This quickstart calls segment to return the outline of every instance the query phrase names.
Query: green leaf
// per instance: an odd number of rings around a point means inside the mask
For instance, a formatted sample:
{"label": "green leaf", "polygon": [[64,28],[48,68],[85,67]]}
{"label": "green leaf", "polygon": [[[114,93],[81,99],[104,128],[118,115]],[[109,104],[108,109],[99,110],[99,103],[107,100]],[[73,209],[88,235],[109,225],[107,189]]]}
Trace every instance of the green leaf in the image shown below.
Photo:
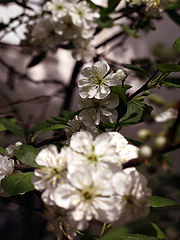
{"label": "green leaf", "polygon": [[43,129],[34,134],[31,140],[33,142],[37,137],[39,135],[42,133],[49,131],[54,130],[64,129],[66,126],[67,125],[59,124],[56,124],[52,125],[48,128]]}
{"label": "green leaf", "polygon": [[137,31],[137,30],[132,29],[127,26],[126,26],[122,24],[120,24],[120,25],[127,35],[128,35],[135,38],[139,38],[140,36],[138,32]]}
{"label": "green leaf", "polygon": [[170,199],[164,197],[156,196],[152,196],[150,197],[149,198],[150,206],[153,207],[158,207],[173,206],[180,206],[179,204],[178,204],[174,201]]}
{"label": "green leaf", "polygon": [[110,232],[109,232],[100,238],[100,240],[158,240],[158,238],[154,237],[141,234],[128,234],[121,236],[115,235],[113,234],[113,230]]}
{"label": "green leaf", "polygon": [[180,15],[175,11],[177,10],[168,10],[166,11],[169,17],[178,25],[180,25]]}
{"label": "green leaf", "polygon": [[180,72],[180,65],[174,64],[158,64],[157,67],[157,69],[163,73],[170,72]]}
{"label": "green leaf", "polygon": [[150,77],[150,74],[144,69],[134,65],[126,64],[122,66],[126,67],[125,68],[132,70],[147,77]]}
{"label": "green leaf", "polygon": [[46,52],[43,52],[33,57],[27,66],[28,68],[33,67],[40,63],[46,56]]}
{"label": "green leaf", "polygon": [[21,127],[20,127],[16,124],[11,121],[11,120],[5,118],[1,118],[3,119],[0,119],[0,123],[4,125],[5,128],[11,132],[23,138],[24,140],[25,138],[24,131],[23,131]]}
{"label": "green leaf", "polygon": [[17,195],[17,194],[26,192],[34,190],[34,187],[32,183],[32,177],[34,173],[32,172],[30,172],[26,173],[20,173],[16,174],[6,177],[0,181],[5,192],[11,195]]}
{"label": "green leaf", "polygon": [[52,124],[47,122],[48,121],[43,121],[39,123],[38,123],[34,126],[33,127],[30,131],[31,133],[41,130],[46,129],[52,126]]}
{"label": "green leaf", "polygon": [[120,1],[121,0],[108,0],[108,8],[111,12],[115,10],[115,9],[118,5]]}
{"label": "green leaf", "polygon": [[20,145],[19,147],[15,148],[14,154],[16,158],[24,164],[30,166],[35,167],[39,167],[36,162],[35,160],[37,155],[38,155],[39,151],[39,150],[29,145]]}
{"label": "green leaf", "polygon": [[5,149],[0,146],[0,154],[3,154],[5,151]]}
{"label": "green leaf", "polygon": [[132,100],[127,103],[127,111],[125,115],[121,118],[118,124],[119,127],[122,127],[139,123],[150,119],[151,115],[152,107],[148,105],[147,106],[144,102],[137,100]]}
{"label": "green leaf", "polygon": [[119,104],[116,109],[118,113],[118,117],[117,121],[126,113],[127,109],[127,99],[126,92],[127,88],[125,88],[119,85],[120,86],[112,86],[111,89],[112,93],[116,94],[118,96],[119,100]]}
{"label": "green leaf", "polygon": [[180,88],[180,78],[167,78],[169,79],[165,79],[162,83],[162,86],[173,87]]}
{"label": "green leaf", "polygon": [[174,42],[173,47],[175,50],[176,51],[179,53],[180,53],[180,37]]}
{"label": "green leaf", "polygon": [[101,19],[97,19],[97,23],[99,28],[109,28],[113,27],[114,22],[112,21],[114,20],[107,16],[103,17],[99,18]]}
{"label": "green leaf", "polygon": [[164,233],[155,223],[151,222],[152,227],[154,228],[157,234],[157,237],[160,239],[166,239],[166,237]]}

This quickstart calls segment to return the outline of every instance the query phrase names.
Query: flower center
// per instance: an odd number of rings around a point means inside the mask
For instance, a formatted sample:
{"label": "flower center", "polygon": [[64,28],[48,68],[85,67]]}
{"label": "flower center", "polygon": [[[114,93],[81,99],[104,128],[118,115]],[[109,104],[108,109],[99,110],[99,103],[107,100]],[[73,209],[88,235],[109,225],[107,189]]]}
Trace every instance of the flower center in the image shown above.
{"label": "flower center", "polygon": [[57,5],[56,8],[58,11],[62,10],[63,8],[63,6],[61,5]]}
{"label": "flower center", "polygon": [[82,191],[82,195],[84,200],[88,200],[92,198],[92,195],[90,191],[86,190],[83,192]]}

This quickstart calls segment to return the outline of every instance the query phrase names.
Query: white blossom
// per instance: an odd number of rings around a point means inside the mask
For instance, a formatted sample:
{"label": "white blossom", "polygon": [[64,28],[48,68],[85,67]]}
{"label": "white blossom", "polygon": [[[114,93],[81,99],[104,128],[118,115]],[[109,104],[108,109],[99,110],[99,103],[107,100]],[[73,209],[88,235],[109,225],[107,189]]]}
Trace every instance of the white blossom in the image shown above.
{"label": "white blossom", "polygon": [[70,215],[75,222],[77,222],[77,229],[82,230],[87,228],[87,224],[89,220],[96,219],[103,222],[112,222],[116,217],[117,211],[114,205],[115,200],[113,195],[113,191],[110,180],[112,176],[108,175],[105,171],[100,170],[96,171],[85,168],[81,168],[72,174],[68,174],[68,178],[69,182],[68,184],[60,184],[54,193],[54,199],[56,204],[60,207],[71,210]]}
{"label": "white blossom", "polygon": [[48,50],[52,51],[56,51],[57,47],[62,43],[62,36],[56,33],[56,29],[58,28],[58,24],[53,21],[50,16],[46,15],[43,16],[38,18],[27,26],[26,39],[22,41],[23,44],[28,45],[29,42],[33,47],[35,49],[39,51],[48,51]]}
{"label": "white blossom", "polygon": [[82,1],[77,3],[73,5],[73,7],[69,13],[71,15],[73,23],[78,26],[83,26],[83,28],[88,29],[90,29],[92,26],[93,23],[94,30],[97,25],[96,26],[95,21],[100,15],[97,11],[90,8],[86,1]]}
{"label": "white blossom", "polygon": [[90,98],[80,100],[80,106],[83,110],[79,113],[82,118],[83,123],[88,126],[99,125],[101,120],[104,123],[112,123],[116,122],[118,115],[117,111],[114,109],[118,106],[119,102],[119,99],[117,95],[111,93],[110,95],[103,99],[94,99],[96,98],[88,99]]}
{"label": "white blossom", "polygon": [[50,198],[54,190],[57,186],[58,183],[61,183],[66,182],[67,168],[67,160],[66,156],[68,151],[66,148],[62,148],[60,154],[58,151],[56,146],[54,145],[49,145],[49,146],[45,148],[40,151],[36,158],[36,163],[41,167],[34,171],[33,182],[35,189],[39,190],[40,191],[44,191],[42,195],[42,198],[45,203],[51,205],[53,204],[52,197]]}
{"label": "white blossom", "polygon": [[103,99],[109,95],[110,93],[110,86],[113,86],[120,85],[121,81],[125,79],[126,77],[126,72],[121,69],[116,72],[117,73],[110,72],[112,73],[108,74],[110,67],[105,60],[104,60],[96,62],[92,67],[87,67],[83,69],[80,75],[80,78],[78,82],[79,92],[81,98],[90,98]]}
{"label": "white blossom", "polygon": [[9,195],[6,193],[5,192],[1,185],[1,180],[7,176],[11,175],[14,171],[14,161],[13,159],[9,159],[7,156],[4,156],[0,154],[0,196],[8,197]]}
{"label": "white blossom", "polygon": [[4,156],[0,154],[0,181],[5,177],[12,174],[14,170],[14,160],[12,159],[10,159],[6,156]]}
{"label": "white blossom", "polygon": [[115,191],[116,192],[118,197],[117,200],[117,205],[119,208],[119,220],[114,224],[122,224],[127,222],[130,221],[136,220],[137,218],[147,216],[149,212],[149,207],[150,207],[148,199],[151,195],[151,191],[147,186],[147,181],[145,177],[141,174],[134,168],[130,168],[115,174],[112,179],[112,183]]}
{"label": "white blossom", "polygon": [[109,132],[109,134],[112,138],[111,143],[116,146],[116,150],[119,155],[119,160],[121,163],[128,162],[129,160],[138,158],[138,156],[139,148],[133,145],[128,143],[128,142],[124,137],[124,136],[117,132]]}
{"label": "white blossom", "polygon": [[173,119],[177,118],[178,112],[178,111],[172,108],[167,109],[169,110],[164,111],[159,114],[155,116],[155,121],[158,122],[163,122]]}
{"label": "white blossom", "polygon": [[91,39],[75,38],[73,41],[74,48],[72,52],[73,57],[77,60],[79,61],[82,60],[86,62],[92,61],[93,57],[95,57],[96,53],[96,51]]}
{"label": "white blossom", "polygon": [[81,130],[81,131],[76,133],[72,135],[70,142],[70,147],[72,151],[72,152],[69,153],[68,162],[68,170],[69,172],[73,172],[77,170],[80,166],[89,166],[96,169],[97,168],[104,168],[110,171],[116,171],[121,169],[121,165],[119,161],[119,156],[116,151],[116,147],[110,143],[111,139],[111,136],[107,133],[103,133],[99,135],[94,139],[91,133],[90,132]]}

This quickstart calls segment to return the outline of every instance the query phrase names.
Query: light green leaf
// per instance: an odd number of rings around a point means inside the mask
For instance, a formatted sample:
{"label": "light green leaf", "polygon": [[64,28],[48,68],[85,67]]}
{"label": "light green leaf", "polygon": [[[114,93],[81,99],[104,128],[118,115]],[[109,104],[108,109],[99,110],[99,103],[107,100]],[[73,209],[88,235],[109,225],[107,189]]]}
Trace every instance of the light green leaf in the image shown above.
{"label": "light green leaf", "polygon": [[35,159],[39,152],[39,150],[29,145],[20,145],[19,147],[15,148],[14,154],[16,158],[24,164],[30,166],[35,167],[39,167],[36,162]]}
{"label": "light green leaf", "polygon": [[179,54],[180,52],[180,37],[174,42],[173,47]]}
{"label": "light green leaf", "polygon": [[32,183],[32,177],[34,173],[33,172],[29,172],[27,173],[20,173],[9,176],[1,180],[1,183],[3,188],[5,192],[11,195],[17,195],[17,194],[26,192],[34,190],[34,187]]}
{"label": "light green leaf", "polygon": [[127,65],[122,65],[126,68],[132,70],[147,77],[150,77],[150,74],[144,69],[134,65],[126,64]]}
{"label": "light green leaf", "polygon": [[180,72],[180,65],[174,64],[158,64],[157,67],[157,69],[163,73],[170,72]]}
{"label": "light green leaf", "polygon": [[112,93],[116,94],[118,96],[119,100],[119,104],[117,108],[116,109],[118,113],[118,120],[126,113],[127,109],[127,99],[126,92],[127,88],[125,88],[119,85],[120,86],[112,86],[111,89]]}
{"label": "light green leaf", "polygon": [[151,222],[152,227],[154,228],[157,234],[157,237],[160,239],[166,239],[166,237],[164,233],[155,223]]}
{"label": "light green leaf", "polygon": [[5,151],[5,149],[0,146],[0,154],[3,154]]}
{"label": "light green leaf", "polygon": [[19,126],[8,119],[4,118],[2,118],[1,120],[0,118],[0,123],[3,124],[4,127],[11,132],[23,138],[24,140],[25,138],[24,132],[21,127],[19,127]]}
{"label": "light green leaf", "polygon": [[125,115],[121,118],[118,124],[119,127],[122,127],[139,123],[150,119],[151,115],[152,107],[148,105],[147,106],[144,102],[137,100],[132,100],[127,103],[127,111]]}
{"label": "light green leaf", "polygon": [[170,199],[164,197],[156,196],[152,196],[150,197],[149,198],[150,206],[153,207],[158,207],[173,206],[180,206],[179,204],[178,204],[174,201]]}

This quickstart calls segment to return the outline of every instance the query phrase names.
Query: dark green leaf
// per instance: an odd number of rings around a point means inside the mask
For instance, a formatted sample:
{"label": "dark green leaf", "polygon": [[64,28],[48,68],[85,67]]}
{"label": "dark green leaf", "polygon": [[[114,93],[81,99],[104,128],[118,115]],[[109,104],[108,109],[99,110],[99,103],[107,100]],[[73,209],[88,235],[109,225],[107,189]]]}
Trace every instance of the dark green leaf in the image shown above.
{"label": "dark green leaf", "polygon": [[40,53],[40,54],[33,57],[27,66],[28,68],[33,67],[40,63],[46,56],[46,52],[44,52]]}
{"label": "dark green leaf", "polygon": [[38,123],[32,128],[30,132],[32,133],[40,130],[46,129],[52,126],[52,124],[47,122],[48,121],[44,121],[39,123]]}
{"label": "dark green leaf", "polygon": [[180,205],[173,201],[173,200],[166,198],[158,196],[151,196],[150,198],[149,196],[150,206],[153,207],[158,207],[173,206],[180,206]]}
{"label": "dark green leaf", "polygon": [[97,20],[98,27],[101,28],[111,28],[112,27],[114,23],[112,19],[110,17],[104,16],[106,17],[101,17],[101,18]]}
{"label": "dark green leaf", "polygon": [[179,53],[180,53],[180,37],[174,42],[173,47],[175,50],[176,51]]}
{"label": "dark green leaf", "polygon": [[127,88],[125,88],[119,85],[120,86],[112,86],[111,89],[112,93],[116,94],[118,96],[119,100],[119,104],[117,108],[116,109],[118,113],[118,117],[117,121],[126,113],[127,109],[127,99],[126,92]]}
{"label": "dark green leaf", "polygon": [[122,65],[126,68],[132,70],[147,77],[150,77],[150,74],[144,69],[134,65],[126,64],[127,65]]}
{"label": "dark green leaf", "polygon": [[111,12],[115,10],[115,9],[118,5],[121,0],[108,0],[108,8]]}
{"label": "dark green leaf", "polygon": [[166,11],[169,17],[178,25],[180,25],[180,15],[175,11],[177,10],[168,10]]}
{"label": "dark green leaf", "polygon": [[180,88],[180,78],[167,78],[169,79],[165,79],[162,83],[162,86],[173,87]]}
{"label": "dark green leaf", "polygon": [[26,192],[34,190],[34,187],[32,183],[32,177],[34,173],[33,172],[30,172],[26,173],[20,173],[9,176],[1,180],[1,182],[2,186],[6,193],[10,194],[11,195],[17,195],[17,194]]}
{"label": "dark green leaf", "polygon": [[139,38],[140,36],[138,32],[137,31],[137,30],[132,29],[127,26],[126,26],[122,24],[120,24],[120,25],[127,35],[128,35],[135,38]]}
{"label": "dark green leaf", "polygon": [[19,147],[15,148],[14,154],[16,158],[24,164],[30,166],[34,167],[38,167],[37,163],[36,163],[35,159],[39,152],[39,150],[29,145],[20,145]]}
{"label": "dark green leaf", "polygon": [[158,240],[158,238],[150,236],[139,234],[127,234],[122,236],[114,235],[113,233],[113,229],[112,231],[106,234],[99,239],[102,240]]}
{"label": "dark green leaf", "polygon": [[0,146],[0,154],[3,154],[5,151],[5,149]]}
{"label": "dark green leaf", "polygon": [[152,227],[154,228],[157,234],[157,237],[160,239],[166,239],[166,237],[164,233],[155,223],[151,222]]}
{"label": "dark green leaf", "polygon": [[64,129],[66,126],[67,125],[59,124],[55,124],[53,125],[52,125],[48,128],[43,129],[39,131],[34,134],[31,140],[32,140],[32,142],[36,139],[39,134],[49,131],[54,130]]}
{"label": "dark green leaf", "polygon": [[158,64],[157,67],[157,69],[163,73],[170,72],[180,72],[180,65],[174,64]]}
{"label": "dark green leaf", "polygon": [[5,128],[11,132],[23,138],[24,139],[25,137],[24,132],[18,125],[14,123],[10,120],[5,118],[1,118],[3,119],[0,119],[0,123],[4,125]]}
{"label": "dark green leaf", "polygon": [[96,4],[90,0],[86,0],[92,8],[97,9],[104,9],[102,7]]}
{"label": "dark green leaf", "polygon": [[152,107],[148,105],[147,106],[144,102],[137,100],[133,100],[127,103],[127,111],[125,115],[121,118],[118,124],[119,127],[122,127],[139,123],[150,119],[151,115]]}

